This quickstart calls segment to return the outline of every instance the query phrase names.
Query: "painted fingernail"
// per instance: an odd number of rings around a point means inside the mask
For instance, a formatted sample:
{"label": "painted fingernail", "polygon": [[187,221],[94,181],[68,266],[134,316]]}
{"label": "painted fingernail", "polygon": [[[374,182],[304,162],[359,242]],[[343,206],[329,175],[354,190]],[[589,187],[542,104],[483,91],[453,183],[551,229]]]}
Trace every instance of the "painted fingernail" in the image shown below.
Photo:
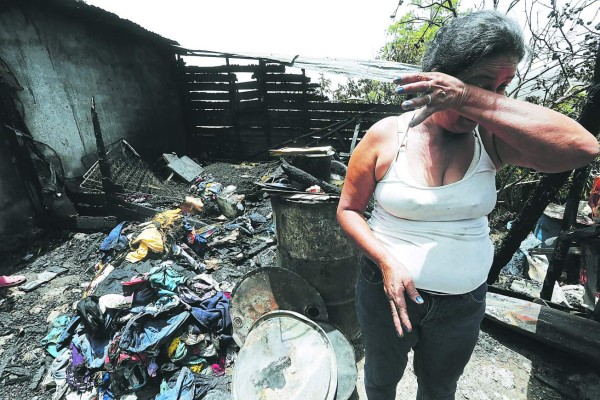
{"label": "painted fingernail", "polygon": [[397,336],[400,338],[402,338],[404,336],[402,332],[402,334],[397,332]]}
{"label": "painted fingernail", "polygon": [[406,101],[404,102],[403,102],[401,106],[403,107],[401,108],[407,109],[405,108],[409,108],[411,107],[411,103],[410,101]]}
{"label": "painted fingernail", "polygon": [[421,296],[417,296],[416,298],[416,302],[419,304],[423,304],[424,302],[423,298]]}
{"label": "painted fingernail", "polygon": [[400,87],[402,86],[396,88],[396,93],[400,94],[404,92],[404,87]]}
{"label": "painted fingernail", "polygon": [[398,76],[394,77],[393,81],[395,82],[399,82],[403,79],[402,78],[401,76]]}

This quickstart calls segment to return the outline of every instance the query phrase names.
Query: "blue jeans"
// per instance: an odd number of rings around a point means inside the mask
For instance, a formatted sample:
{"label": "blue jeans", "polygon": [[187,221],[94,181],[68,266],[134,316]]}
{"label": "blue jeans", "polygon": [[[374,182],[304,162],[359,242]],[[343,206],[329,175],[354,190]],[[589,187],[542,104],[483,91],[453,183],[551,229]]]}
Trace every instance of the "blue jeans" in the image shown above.
{"label": "blue jeans", "polygon": [[382,276],[377,266],[369,259],[362,256],[356,290],[357,313],[362,330],[365,349],[365,388],[369,400],[394,400],[396,396],[396,388],[406,368],[408,351],[414,349],[414,369],[418,383],[417,400],[454,400],[458,380],[471,356],[477,341],[481,322],[485,312],[486,282],[472,292],[461,295],[436,295],[419,291],[425,303],[418,305],[406,296],[407,310],[414,331],[398,337],[392,319],[389,302],[384,292]]}

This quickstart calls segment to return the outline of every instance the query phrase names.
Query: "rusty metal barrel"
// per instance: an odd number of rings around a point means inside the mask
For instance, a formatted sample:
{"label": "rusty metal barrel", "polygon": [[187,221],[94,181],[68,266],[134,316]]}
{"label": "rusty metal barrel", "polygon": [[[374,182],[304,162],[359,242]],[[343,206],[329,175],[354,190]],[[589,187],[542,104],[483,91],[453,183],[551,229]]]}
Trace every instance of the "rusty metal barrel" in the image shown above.
{"label": "rusty metal barrel", "polygon": [[293,199],[288,196],[271,196],[277,241],[277,262],[280,267],[287,268],[297,273],[316,288],[325,302],[330,322],[338,328],[351,340],[360,337],[360,329],[355,308],[355,287],[358,270],[358,250],[340,228],[336,218],[337,200],[321,200]]}

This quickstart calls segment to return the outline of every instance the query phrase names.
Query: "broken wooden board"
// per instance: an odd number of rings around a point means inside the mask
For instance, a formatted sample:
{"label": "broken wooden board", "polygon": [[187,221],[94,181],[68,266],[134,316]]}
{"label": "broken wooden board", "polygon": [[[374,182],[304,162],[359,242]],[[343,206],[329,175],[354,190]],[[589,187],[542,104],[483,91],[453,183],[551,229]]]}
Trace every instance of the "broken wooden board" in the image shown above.
{"label": "broken wooden board", "polygon": [[165,153],[163,154],[162,155],[163,159],[167,162],[167,164],[174,162],[180,158],[175,154],[173,153]]}
{"label": "broken wooden board", "polygon": [[166,167],[170,169],[187,182],[191,182],[198,176],[203,172],[203,168],[187,156],[183,156],[174,161],[169,163]]}
{"label": "broken wooden board", "polygon": [[332,146],[322,146],[320,147],[303,147],[299,148],[289,147],[285,147],[280,149],[270,150],[270,155],[275,156],[280,156],[287,155],[285,156],[300,155],[332,155],[335,153]]}
{"label": "broken wooden board", "polygon": [[600,323],[580,317],[542,305],[489,292],[486,299],[486,312],[485,317],[549,345],[588,360],[596,364],[600,364]]}

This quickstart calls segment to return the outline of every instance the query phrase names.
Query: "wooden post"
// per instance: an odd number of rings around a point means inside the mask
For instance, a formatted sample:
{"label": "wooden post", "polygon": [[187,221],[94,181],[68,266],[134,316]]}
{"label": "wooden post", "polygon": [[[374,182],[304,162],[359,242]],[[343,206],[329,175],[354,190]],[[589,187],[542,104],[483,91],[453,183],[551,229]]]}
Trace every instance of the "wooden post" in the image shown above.
{"label": "wooden post", "polygon": [[[308,108],[308,102],[307,83],[307,79],[302,80],[302,107],[304,115],[303,118],[303,131],[308,132],[310,128],[310,122]],[[305,69],[301,69],[303,77],[306,78],[306,76]]]}
{"label": "wooden post", "polygon": [[[237,95],[237,91],[236,84],[237,78],[235,74],[228,69],[229,85],[229,90],[231,107],[231,111],[233,115],[233,126],[235,134],[236,139],[237,155],[239,160],[243,159],[243,152],[242,141],[240,131],[238,111],[239,107],[239,100]],[[226,64],[229,68],[230,62],[229,58],[226,58]]]}
{"label": "wooden post", "polygon": [[[555,283],[562,274],[569,249],[571,245],[571,240],[563,238],[559,236],[556,241],[553,254],[550,260],[547,272],[539,298],[546,300],[551,300]],[[561,226],[561,233],[571,229],[575,226],[580,197],[581,197],[591,170],[591,166],[586,166],[575,171],[573,176],[572,183],[570,188]]]}
{"label": "wooden post", "polygon": [[356,123],[354,132],[353,136],[349,153],[351,155],[356,145],[356,144],[362,121],[363,120],[359,117],[356,118]]}
{"label": "wooden post", "polygon": [[266,64],[264,60],[259,60],[259,65],[258,69],[256,73],[256,77],[258,85],[259,97],[261,103],[263,114],[263,125],[264,133],[266,138],[267,146],[270,148],[272,144],[271,129],[271,125],[269,116],[269,112],[267,98],[268,93],[266,87]]}
{"label": "wooden post", "polygon": [[96,141],[99,168],[102,176],[101,181],[104,192],[108,194],[116,192],[116,189],[112,179],[112,175],[110,167],[106,159],[106,151],[103,139],[97,114],[95,108],[95,101],[93,96],[91,102],[91,113],[94,133]]}
{"label": "wooden post", "polygon": [[197,150],[193,147],[194,141],[193,142],[194,129],[191,120],[191,103],[189,91],[187,85],[186,68],[185,63],[181,56],[177,54],[177,67],[179,80],[180,98],[182,105],[184,124],[186,131],[185,144],[185,148],[189,151],[195,154]]}

